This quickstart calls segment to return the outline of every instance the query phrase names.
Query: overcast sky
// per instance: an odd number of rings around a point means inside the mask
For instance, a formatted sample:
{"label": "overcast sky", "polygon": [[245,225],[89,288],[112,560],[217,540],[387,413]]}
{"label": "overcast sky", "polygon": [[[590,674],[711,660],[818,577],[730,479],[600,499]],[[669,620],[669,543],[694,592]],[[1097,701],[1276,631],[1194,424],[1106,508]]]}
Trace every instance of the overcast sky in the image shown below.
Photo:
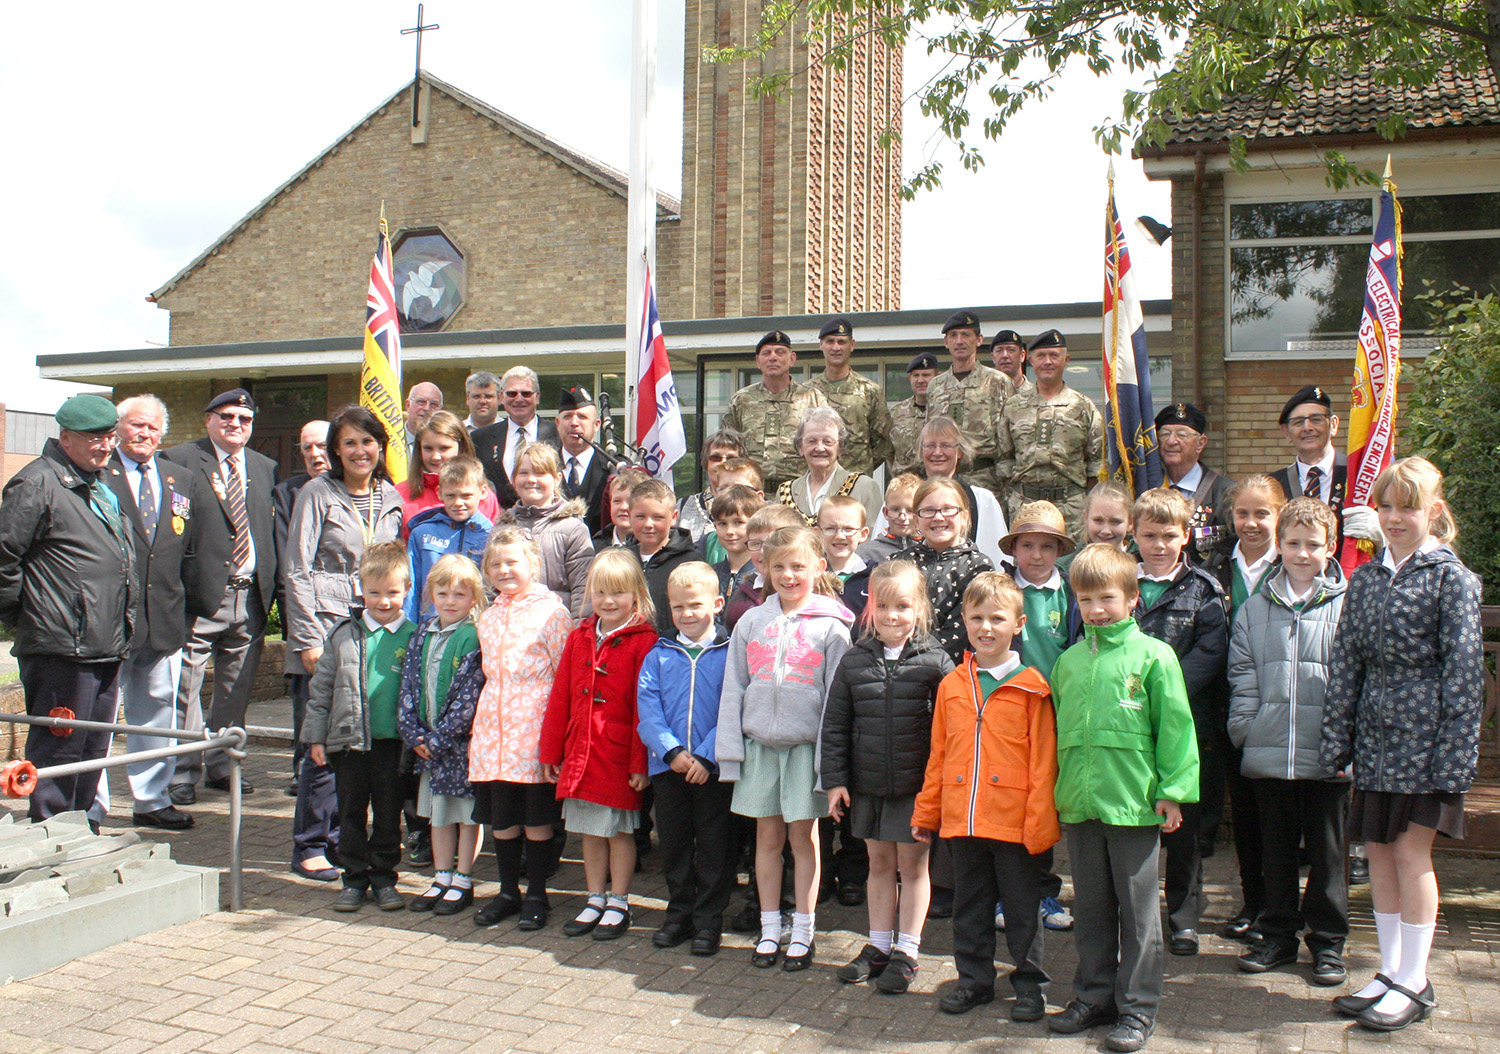
{"label": "overcast sky", "polygon": [[[0,42],[0,93],[7,118],[7,162],[0,171],[8,247],[0,256],[0,292],[9,318],[0,333],[1,401],[17,409],[52,410],[72,388],[36,379],[35,355],[165,344],[168,315],[144,299],[412,75],[413,41],[397,31],[414,23],[416,5],[402,0],[323,0],[277,7],[162,0],[149,4],[104,0],[57,0],[13,16]],[[1121,86],[1084,75],[1015,123],[1001,143],[987,145],[988,166],[974,175],[949,164],[943,187],[905,206],[903,217],[903,308],[1086,301],[1100,298],[1106,160],[1089,130],[1115,106]],[[423,66],[450,83],[575,147],[624,170],[628,164],[630,1],[432,0],[425,17],[442,28],[424,36]],[[654,143],[659,184],[675,194],[679,188],[683,45],[681,0],[659,0],[661,45]],[[1146,181],[1137,162],[1116,159],[1117,195],[1126,221],[1144,212],[1170,223],[1169,187]],[[1127,228],[1140,296],[1170,296],[1170,255]],[[905,118],[905,163],[909,172],[934,154],[952,159],[911,104]],[[907,89],[916,86],[929,60],[915,52],[907,56]]]}

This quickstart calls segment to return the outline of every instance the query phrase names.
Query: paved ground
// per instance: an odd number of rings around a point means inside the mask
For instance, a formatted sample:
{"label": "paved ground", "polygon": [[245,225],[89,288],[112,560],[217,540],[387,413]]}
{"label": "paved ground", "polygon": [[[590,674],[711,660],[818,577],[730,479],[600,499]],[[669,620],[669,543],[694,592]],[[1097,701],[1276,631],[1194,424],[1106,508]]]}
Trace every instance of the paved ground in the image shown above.
{"label": "paved ground", "polygon": [[[541,1054],[598,1054],[605,1049],[693,1054],[847,1051],[1102,1051],[1102,1030],[1080,1037],[1051,1037],[1042,1025],[1012,1025],[1002,1001],[958,1019],[937,1012],[935,996],[954,980],[947,922],[930,924],[915,990],[897,998],[839,984],[831,971],[860,947],[864,911],[825,905],[820,912],[817,966],[798,976],[751,968],[748,939],[731,935],[718,958],[705,960],[651,946],[664,888],[652,858],[638,884],[636,928],[612,944],[562,937],[559,923],[577,909],[580,877],[574,845],[556,880],[553,923],[540,934],[474,928],[469,913],[445,919],[409,913],[336,915],[329,910],[333,889],[292,877],[286,869],[292,801],[280,792],[289,777],[289,754],[280,747],[258,747],[246,769],[259,788],[246,802],[246,912],[221,914],[135,940],[22,982],[0,986],[0,1053],[48,1054],[55,1051],[356,1052],[537,1052]],[[1326,1000],[1344,990],[1311,987],[1306,965],[1254,978],[1235,971],[1236,944],[1209,937],[1200,957],[1168,960],[1166,995],[1151,1050],[1184,1054],[1242,1054],[1403,1050],[1487,1052],[1500,1049],[1500,908],[1495,861],[1446,855],[1439,861],[1446,899],[1431,966],[1441,1005],[1433,1020],[1391,1037],[1373,1036],[1332,1014]],[[177,858],[194,864],[225,864],[227,796],[207,793],[195,809],[197,829],[171,838]],[[1362,979],[1377,966],[1367,888],[1355,891],[1350,968]],[[1066,1002],[1074,959],[1070,937],[1051,934],[1046,953],[1052,1003]],[[1209,860],[1210,918],[1217,923],[1232,913],[1229,852]],[[409,893],[426,887],[422,875],[410,874],[401,885]],[[16,971],[0,947],[0,977]],[[115,809],[128,817],[129,803],[115,794]],[[479,871],[493,876],[493,858],[485,857]],[[274,721],[274,708],[250,719]]]}

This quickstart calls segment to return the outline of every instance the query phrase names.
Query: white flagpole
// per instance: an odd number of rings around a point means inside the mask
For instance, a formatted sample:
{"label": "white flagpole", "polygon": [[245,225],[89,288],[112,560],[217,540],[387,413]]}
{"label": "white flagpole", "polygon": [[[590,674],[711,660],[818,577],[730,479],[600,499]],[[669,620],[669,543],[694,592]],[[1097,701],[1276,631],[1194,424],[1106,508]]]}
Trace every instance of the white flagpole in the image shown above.
{"label": "white flagpole", "polygon": [[657,50],[657,0],[633,0],[632,61],[629,162],[626,305],[625,439],[632,446],[638,445],[637,416],[639,369],[638,355],[642,339],[646,267],[655,268],[656,222],[656,196],[649,145],[652,106],[655,93]]}

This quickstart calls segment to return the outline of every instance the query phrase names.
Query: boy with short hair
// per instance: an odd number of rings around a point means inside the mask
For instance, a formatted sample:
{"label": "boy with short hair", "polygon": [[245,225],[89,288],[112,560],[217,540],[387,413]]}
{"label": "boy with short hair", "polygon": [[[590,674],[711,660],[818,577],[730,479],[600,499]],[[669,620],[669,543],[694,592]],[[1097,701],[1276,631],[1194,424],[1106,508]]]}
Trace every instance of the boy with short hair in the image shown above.
{"label": "boy with short hair", "polygon": [[431,604],[423,602],[427,573],[442,556],[457,553],[469,556],[478,566],[494,524],[478,508],[488,491],[488,484],[482,464],[476,458],[458,457],[443,464],[439,472],[439,495],[443,504],[420,512],[409,523],[408,548],[412,589],[406,600],[405,615],[417,623],[433,614]]}
{"label": "boy with short hair", "polygon": [[746,545],[752,563],[753,573],[742,576],[740,583],[733,589],[723,611],[723,619],[726,629],[732,632],[739,618],[746,612],[760,605],[765,600],[765,577],[767,573],[763,547],[767,538],[777,530],[786,527],[805,526],[805,521],[793,507],[778,503],[763,506],[752,515],[746,525]]}
{"label": "boy with short hair", "polygon": [[[1010,1015],[1013,1021],[1038,1021],[1046,1013],[1042,986],[1050,980],[1042,967],[1042,932],[1039,925],[1040,887],[1036,855],[1050,849],[1061,837],[1052,793],[1057,774],[1057,742],[1054,713],[1046,680],[1013,651],[1013,641],[1026,621],[1021,593],[1003,572],[982,572],[968,584],[961,607],[971,649],[962,666],[942,679],[934,705],[931,746],[925,777],[912,816],[913,836],[925,842],[940,834],[952,848],[954,879],[953,935],[959,983],[938,1002],[943,1012],[960,1014],[993,1000],[995,937],[989,914],[1002,897],[1016,909],[1005,936],[1014,966],[1010,979],[1017,996]],[[998,771],[1013,777],[998,781],[984,777]]]}
{"label": "boy with short hair", "polygon": [[[1194,509],[1182,494],[1164,487],[1144,492],[1134,503],[1132,529],[1139,552],[1139,598],[1133,612],[1143,632],[1170,645],[1178,657],[1196,730],[1201,772],[1219,761],[1213,746],[1217,732],[1227,720],[1228,683],[1227,678],[1228,626],[1226,598],[1217,580],[1184,556]],[[1183,811],[1182,828],[1161,838],[1166,853],[1165,896],[1170,932],[1166,949],[1174,955],[1193,955],[1199,951],[1198,926],[1202,910],[1202,859],[1199,837],[1202,808],[1197,797]]]}
{"label": "boy with short hair", "polygon": [[1135,559],[1110,545],[1090,544],[1070,566],[1071,582],[1085,627],[1083,639],[1068,649],[1053,667],[1052,688],[1057,717],[1058,771],[1055,800],[1060,820],[1066,827],[1075,887],[1075,942],[1078,954],[1074,999],[1048,1022],[1052,1031],[1068,1035],[1115,1021],[1105,1042],[1112,1051],[1139,1051],[1150,1037],[1162,992],[1163,964],[1158,878],[1159,830],[1176,831],[1182,824],[1181,803],[1196,801],[1198,794],[1197,742],[1181,669],[1173,649],[1142,632],[1130,613],[1139,596]]}
{"label": "boy with short hair", "polygon": [[596,552],[613,547],[627,547],[633,538],[630,519],[630,494],[636,485],[652,478],[643,468],[625,467],[610,479],[607,485],[607,509],[611,522],[593,534],[591,541]]}
{"label": "boy with short hair", "polygon": [[[1280,566],[1237,611],[1229,649],[1229,739],[1243,751],[1241,772],[1252,780],[1262,821],[1262,871],[1266,885],[1266,903],[1256,925],[1263,937],[1238,959],[1239,969],[1257,974],[1297,960],[1299,931],[1307,925],[1306,943],[1313,957],[1312,981],[1319,985],[1338,985],[1347,978],[1342,953],[1349,929],[1344,861],[1346,808],[1350,785],[1347,778],[1323,778],[1319,758],[1325,694],[1347,582],[1337,561],[1338,522],[1330,507],[1314,498],[1299,497],[1282,507],[1276,523]],[[1304,861],[1310,866],[1305,890],[1298,901],[1299,866]]]}
{"label": "boy with short hair", "polygon": [[916,474],[903,473],[892,479],[886,487],[882,516],[885,526],[881,532],[858,547],[857,553],[870,567],[906,552],[919,543],[916,533],[916,519],[913,501],[915,493],[922,481]]}
{"label": "boy with short hair", "polygon": [[866,509],[860,501],[848,495],[831,495],[820,506],[817,517],[817,528],[822,536],[828,563],[828,571],[838,578],[843,588],[842,601],[859,621],[866,603],[866,591],[871,567],[856,551],[868,539],[869,530],[866,524]]}
{"label": "boy with short hair", "polygon": [[674,493],[665,482],[652,478],[639,483],[631,489],[629,503],[632,540],[627,546],[642,561],[642,569],[655,611],[656,628],[660,635],[671,635],[673,627],[667,589],[668,577],[673,569],[682,564],[700,559],[688,532],[676,526],[677,513]]}
{"label": "boy with short hair", "polygon": [[755,567],[748,548],[747,526],[754,513],[764,506],[764,499],[749,487],[734,483],[713,499],[710,509],[713,519],[715,535],[725,556],[712,565],[720,581],[720,592],[726,601],[740,581],[754,573]]}
{"label": "boy with short hair", "polygon": [[405,782],[399,772],[402,743],[396,724],[402,664],[416,625],[402,611],[411,583],[407,551],[397,542],[386,542],[367,547],[359,567],[364,609],[335,625],[312,675],[301,737],[314,765],[331,765],[336,777],[340,828],[339,855],[344,887],[333,905],[336,911],[353,912],[371,895],[380,910],[401,910],[407,905],[395,888],[401,852],[400,829]]}
{"label": "boy with short hair", "polygon": [[719,950],[725,912],[735,884],[736,874],[730,803],[739,763],[717,761],[715,746],[719,704],[730,638],[717,624],[723,604],[718,575],[703,561],[691,561],[675,567],[668,576],[667,593],[675,635],[662,635],[641,668],[637,701],[640,738],[647,748],[668,897],[665,920],[652,939],[656,947],[671,948],[690,939],[692,955],[711,956]]}

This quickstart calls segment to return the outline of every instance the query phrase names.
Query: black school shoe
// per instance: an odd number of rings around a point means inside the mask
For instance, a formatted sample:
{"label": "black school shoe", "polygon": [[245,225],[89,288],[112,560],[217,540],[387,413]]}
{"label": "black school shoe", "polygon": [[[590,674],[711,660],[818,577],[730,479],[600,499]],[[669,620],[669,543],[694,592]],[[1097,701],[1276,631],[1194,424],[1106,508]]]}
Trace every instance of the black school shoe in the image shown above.
{"label": "black school shoe", "polygon": [[721,932],[715,929],[705,928],[699,930],[693,938],[689,953],[694,956],[707,957],[716,955],[720,949],[721,941]]}
{"label": "black school shoe", "polygon": [[424,893],[414,898],[408,905],[409,910],[417,912],[428,912],[433,911],[449,887],[435,880]]}
{"label": "black school shoe", "polygon": [[1108,1049],[1125,1054],[1142,1050],[1154,1029],[1154,1022],[1128,1013],[1119,1016],[1116,1026],[1107,1034],[1105,1042]]}
{"label": "black school shoe", "polygon": [[1383,1013],[1376,1010],[1373,1005],[1356,1016],[1355,1020],[1364,1027],[1377,1031],[1388,1032],[1398,1031],[1415,1022],[1423,1020],[1430,1016],[1437,1004],[1433,987],[1430,980],[1420,994],[1400,985],[1392,984],[1389,989],[1407,997],[1411,1002],[1407,1009],[1394,1013]]}
{"label": "black school shoe", "polygon": [[1045,999],[1040,991],[1028,991],[1017,993],[1010,1012],[1010,1019],[1014,1022],[1024,1023],[1042,1020],[1045,1015]]}
{"label": "black school shoe", "polygon": [[491,927],[518,913],[522,909],[519,897],[506,894],[500,894],[491,899],[474,913],[473,920],[475,925],[481,927]]}
{"label": "black school shoe", "polygon": [[1320,986],[1334,986],[1344,983],[1347,979],[1347,969],[1340,953],[1330,948],[1325,948],[1314,951],[1314,962],[1312,974],[1313,983]]}
{"label": "black school shoe", "polygon": [[1236,916],[1223,925],[1218,932],[1219,936],[1228,939],[1243,941],[1250,940],[1249,935],[1255,927],[1255,914],[1243,906]]}
{"label": "black school shoe", "polygon": [[[1375,1005],[1383,997],[1384,991],[1378,995],[1362,997],[1354,994],[1349,994],[1338,996],[1331,1001],[1333,1006],[1338,1012],[1347,1016],[1356,1016]],[[1393,983],[1392,979],[1382,973],[1377,972],[1374,976],[1374,980],[1386,986],[1387,991]]]}
{"label": "black school shoe", "polygon": [[991,1003],[995,997],[992,990],[983,991],[960,985],[951,990],[938,1000],[939,1009],[945,1013],[957,1015],[966,1013],[979,1006]]}
{"label": "black school shoe", "polygon": [[834,974],[840,981],[851,984],[862,983],[878,977],[887,967],[891,960],[890,954],[881,951],[873,945],[866,944],[855,959],[837,969]]}
{"label": "black school shoe", "polygon": [[1112,1024],[1119,1018],[1115,1007],[1099,1007],[1074,998],[1060,1013],[1048,1017],[1048,1026],[1051,1031],[1060,1034],[1075,1034],[1103,1024]]}
{"label": "black school shoe", "polygon": [[919,966],[915,959],[901,951],[894,951],[890,954],[888,964],[875,982],[876,989],[887,994],[898,994],[906,992],[919,971]]}
{"label": "black school shoe", "polygon": [[610,911],[623,914],[621,919],[614,923],[606,923],[601,920],[593,927],[592,936],[595,941],[606,941],[616,939],[624,935],[629,931],[632,921],[630,910],[609,905],[606,909],[606,914]]}
{"label": "black school shoe", "polygon": [[815,953],[815,941],[810,940],[806,947],[806,952],[800,955],[785,954],[782,963],[783,972],[797,972],[805,970],[811,966]]}
{"label": "black school shoe", "polygon": [[1237,959],[1237,964],[1240,970],[1252,973],[1263,973],[1284,965],[1295,963],[1298,957],[1298,951],[1296,946],[1287,947],[1268,940],[1263,940]]}
{"label": "black school shoe", "polygon": [[550,915],[550,904],[547,898],[528,896],[522,902],[517,926],[519,930],[530,931],[536,931],[544,928]]}
{"label": "black school shoe", "polygon": [[666,949],[675,947],[687,941],[693,936],[688,923],[679,921],[669,921],[661,926],[653,935],[652,942],[655,947]]}

